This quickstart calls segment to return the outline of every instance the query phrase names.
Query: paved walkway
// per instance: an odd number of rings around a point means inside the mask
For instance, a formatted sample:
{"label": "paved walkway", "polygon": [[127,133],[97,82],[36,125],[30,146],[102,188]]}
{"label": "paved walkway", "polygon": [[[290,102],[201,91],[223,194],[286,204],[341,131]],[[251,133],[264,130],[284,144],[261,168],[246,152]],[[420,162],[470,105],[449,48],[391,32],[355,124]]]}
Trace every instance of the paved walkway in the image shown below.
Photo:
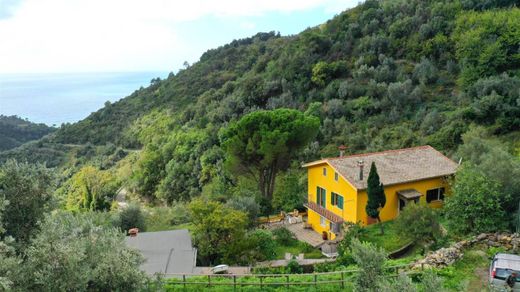
{"label": "paved walkway", "polygon": [[[230,266],[228,270],[228,274],[237,275],[244,275],[251,274],[251,269],[250,267],[242,266]],[[207,275],[211,275],[213,274],[211,271],[212,267],[195,267],[193,271],[193,274]]]}
{"label": "paved walkway", "polygon": [[[287,266],[290,260],[284,260],[286,259],[282,260],[276,260],[261,262],[257,263],[257,267],[282,267]],[[331,259],[327,258],[325,259],[294,259],[301,265],[311,265],[328,262],[333,262],[337,260],[335,259]]]}
{"label": "paved walkway", "polygon": [[298,223],[294,224],[285,224],[284,226],[294,234],[298,240],[305,242],[316,248],[321,246],[321,245],[325,243],[325,242],[322,238],[322,236],[313,230],[311,229],[305,229],[304,227],[304,223]]}

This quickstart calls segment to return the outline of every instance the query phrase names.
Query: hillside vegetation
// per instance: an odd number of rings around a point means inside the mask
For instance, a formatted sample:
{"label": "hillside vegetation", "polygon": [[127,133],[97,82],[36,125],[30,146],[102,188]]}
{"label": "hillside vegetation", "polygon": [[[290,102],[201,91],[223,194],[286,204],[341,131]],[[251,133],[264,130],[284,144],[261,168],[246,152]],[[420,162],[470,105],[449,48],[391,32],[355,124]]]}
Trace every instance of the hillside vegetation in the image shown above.
{"label": "hillside vegetation", "polygon": [[508,0],[472,1],[378,1],[370,0],[337,16],[325,23],[292,36],[281,36],[274,32],[258,34],[250,38],[238,40],[203,54],[199,61],[164,80],[153,79],[149,87],[140,89],[120,101],[106,106],[78,123],[63,126],[53,136],[0,156],[0,160],[11,158],[23,159],[29,153],[51,165],[78,167],[86,163],[109,169],[128,153],[121,149],[142,149],[130,159],[132,170],[128,172],[127,183],[135,191],[150,198],[159,198],[171,201],[191,198],[216,182],[230,182],[224,167],[225,153],[221,147],[220,130],[249,112],[282,108],[292,108],[320,117],[319,135],[293,161],[298,162],[336,154],[338,145],[345,144],[350,152],[373,151],[429,144],[448,154],[454,154],[462,140],[462,136],[474,125],[484,128],[489,135],[498,137],[512,153],[518,145],[520,122],[520,21],[520,9],[513,7],[515,1]]}
{"label": "hillside vegetation", "polygon": [[[125,234],[135,226],[141,231],[189,229],[200,266],[231,265],[251,266],[263,261],[279,259],[287,253],[321,257],[320,251],[300,241],[286,228],[267,229],[257,225],[260,217],[303,208],[309,192],[302,162],[338,154],[338,145],[347,145],[349,154],[429,144],[461,163],[447,193],[442,211],[434,211],[425,205],[408,205],[394,222],[384,222],[365,228],[352,222],[345,223],[336,261],[313,266],[313,272],[357,270],[349,282],[358,291],[473,291],[469,280],[481,279],[487,284],[486,259],[503,248],[475,246],[452,266],[435,268],[409,276],[386,269],[394,264],[407,265],[430,253],[480,233],[520,231],[520,11],[512,0],[449,0],[441,1],[406,0],[369,0],[321,25],[292,36],[281,36],[276,32],[262,33],[205,52],[198,61],[164,80],[152,79],[150,86],[105,107],[78,123],[65,125],[40,139],[0,152],[0,291],[154,291],[186,289],[169,280],[164,287],[138,269],[144,258],[125,244]],[[301,273],[305,270],[295,260],[281,268],[258,268],[259,273]],[[388,260],[387,255],[408,241],[415,244],[402,259]],[[371,213],[376,218],[384,200],[380,191],[375,193]],[[20,129],[38,127],[10,117]],[[379,186],[375,166],[370,180]],[[376,230],[386,225],[386,234]],[[12,141],[0,136],[0,143]]]}
{"label": "hillside vegetation", "polygon": [[16,116],[8,116],[0,115],[0,152],[17,147],[29,141],[39,139],[55,130],[54,128],[49,127],[44,124],[36,124],[20,118]]}

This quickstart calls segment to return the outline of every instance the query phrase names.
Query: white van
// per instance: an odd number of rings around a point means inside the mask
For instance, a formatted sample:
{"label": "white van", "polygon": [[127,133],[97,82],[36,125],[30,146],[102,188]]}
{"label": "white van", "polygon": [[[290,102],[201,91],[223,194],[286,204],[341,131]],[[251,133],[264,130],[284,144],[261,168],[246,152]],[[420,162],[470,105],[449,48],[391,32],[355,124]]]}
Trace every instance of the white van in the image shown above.
{"label": "white van", "polygon": [[[520,256],[511,254],[497,253],[494,257],[491,263],[489,271],[489,279],[490,285],[494,288],[499,290],[510,291],[516,291],[520,292]],[[509,277],[513,287],[511,288],[506,282]]]}

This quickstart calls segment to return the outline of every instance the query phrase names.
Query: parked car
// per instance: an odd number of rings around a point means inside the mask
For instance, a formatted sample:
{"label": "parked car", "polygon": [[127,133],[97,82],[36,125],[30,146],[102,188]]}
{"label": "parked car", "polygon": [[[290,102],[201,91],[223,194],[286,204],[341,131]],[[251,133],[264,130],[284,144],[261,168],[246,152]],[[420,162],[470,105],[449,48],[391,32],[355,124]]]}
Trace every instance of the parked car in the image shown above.
{"label": "parked car", "polygon": [[213,274],[226,274],[228,272],[229,266],[227,265],[221,264],[223,265],[218,265],[210,269]]}
{"label": "parked car", "polygon": [[489,281],[490,285],[497,289],[507,291],[516,291],[520,292],[520,256],[511,254],[501,253],[497,253],[494,257],[491,263],[489,270]]}

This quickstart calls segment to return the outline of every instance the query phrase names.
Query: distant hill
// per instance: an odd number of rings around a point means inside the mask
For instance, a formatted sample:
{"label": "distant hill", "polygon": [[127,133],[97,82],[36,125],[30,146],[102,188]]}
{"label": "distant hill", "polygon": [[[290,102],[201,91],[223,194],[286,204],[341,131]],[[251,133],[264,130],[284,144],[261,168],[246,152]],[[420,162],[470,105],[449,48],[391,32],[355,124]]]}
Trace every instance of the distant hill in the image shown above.
{"label": "distant hill", "polygon": [[55,128],[49,127],[44,124],[37,124],[23,119],[16,116],[8,116],[0,115],[0,152],[14,148],[15,148],[25,143],[33,140],[37,140],[50,133],[56,130]]}

